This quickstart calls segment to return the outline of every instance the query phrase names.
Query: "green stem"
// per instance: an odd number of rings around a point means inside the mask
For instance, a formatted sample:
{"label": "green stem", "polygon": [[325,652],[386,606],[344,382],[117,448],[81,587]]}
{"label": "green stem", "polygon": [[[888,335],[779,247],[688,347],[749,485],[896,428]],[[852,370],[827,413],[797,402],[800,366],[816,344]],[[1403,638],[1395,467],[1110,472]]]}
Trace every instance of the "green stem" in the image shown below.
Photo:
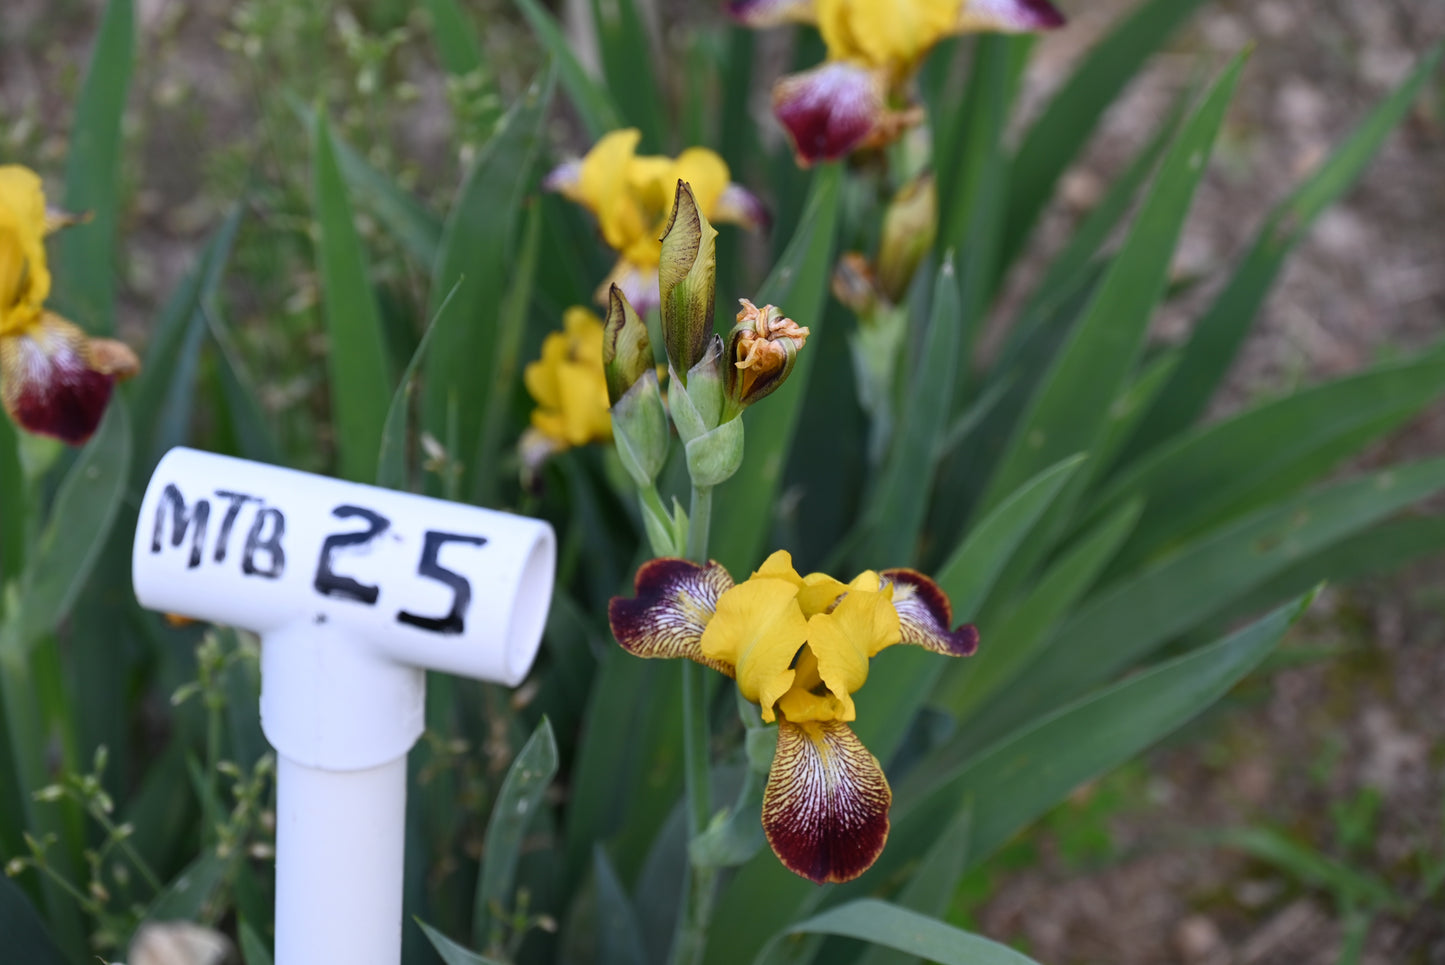
{"label": "green stem", "polygon": [[128,834],[123,834],[107,813],[98,806],[93,806],[89,809],[93,818],[107,834],[108,839],[112,841],[129,860],[148,885],[157,894],[164,889],[164,885],[145,860],[134,847]]}
{"label": "green stem", "polygon": [[706,564],[708,560],[707,552],[712,508],[712,487],[695,487],[692,492],[687,548],[687,558],[695,562]]}
{"label": "green stem", "polygon": [[[661,519],[669,519],[672,515],[667,511],[655,484],[639,489],[639,499],[642,504],[644,513],[650,511]],[[651,548],[654,555],[658,557],[669,556],[678,556],[684,552],[684,548],[670,544],[663,546],[654,541]]]}
{"label": "green stem", "polygon": [[211,692],[211,687],[220,686],[216,681],[208,681],[204,698],[207,718],[206,731],[206,753],[205,780],[206,796],[202,803],[205,826],[202,835],[204,843],[208,846],[214,844],[218,835],[220,822],[219,807],[219,762],[222,724],[221,707],[215,693]]}
{"label": "green stem", "polygon": [[[682,664],[685,766],[685,780],[687,792],[689,841],[695,838],[708,826],[711,816],[711,787],[705,668],[686,659]],[[698,965],[703,959],[716,891],[716,868],[691,865],[680,921],[671,956],[672,965]],[[687,557],[705,564],[710,524],[712,492],[711,487],[693,487],[687,544]]]}

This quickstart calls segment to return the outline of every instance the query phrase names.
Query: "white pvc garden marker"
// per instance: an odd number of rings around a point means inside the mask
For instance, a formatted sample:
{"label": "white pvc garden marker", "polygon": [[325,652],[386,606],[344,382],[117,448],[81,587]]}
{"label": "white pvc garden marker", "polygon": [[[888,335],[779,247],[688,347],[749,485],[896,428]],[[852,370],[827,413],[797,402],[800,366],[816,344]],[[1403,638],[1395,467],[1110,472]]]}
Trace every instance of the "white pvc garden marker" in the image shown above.
{"label": "white pvc garden marker", "polygon": [[173,449],[160,461],[144,497],[133,552],[133,581],[138,600],[147,608],[251,630],[262,637],[261,726],[278,754],[275,965],[398,965],[401,952],[407,754],[424,729],[425,670],[438,670],[515,686],[525,678],[537,653],[553,589],[555,536],[544,522],[185,449]]}

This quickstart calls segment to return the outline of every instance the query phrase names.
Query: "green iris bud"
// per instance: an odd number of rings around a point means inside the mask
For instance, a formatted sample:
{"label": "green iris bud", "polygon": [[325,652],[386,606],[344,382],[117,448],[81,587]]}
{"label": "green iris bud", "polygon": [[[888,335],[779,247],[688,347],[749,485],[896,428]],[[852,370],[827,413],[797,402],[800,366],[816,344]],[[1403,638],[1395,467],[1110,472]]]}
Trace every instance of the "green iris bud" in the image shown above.
{"label": "green iris bud", "polygon": [[674,372],[680,373],[685,386],[692,368],[704,357],[713,328],[716,280],[715,241],[717,233],[699,209],[689,184],[679,179],[670,219],[663,237],[659,268],[662,325],[667,355]]}
{"label": "green iris bud", "polygon": [[610,288],[609,311],[604,329],[603,362],[611,408],[612,429],[616,450],[625,469],[639,487],[651,486],[665,464],[671,434],[645,325],[617,286]]}
{"label": "green iris bud", "polygon": [[894,304],[902,303],[922,258],[933,248],[938,226],[936,185],[932,174],[925,172],[899,189],[885,213],[877,264],[876,278],[878,291],[885,299]]}

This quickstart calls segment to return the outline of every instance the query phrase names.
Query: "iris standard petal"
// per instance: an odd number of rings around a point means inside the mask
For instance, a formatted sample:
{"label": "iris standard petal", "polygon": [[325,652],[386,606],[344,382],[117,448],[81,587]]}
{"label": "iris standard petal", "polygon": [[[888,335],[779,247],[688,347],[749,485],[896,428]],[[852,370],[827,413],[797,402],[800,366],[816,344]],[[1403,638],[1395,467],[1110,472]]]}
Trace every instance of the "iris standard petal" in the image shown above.
{"label": "iris standard petal", "polygon": [[725,592],[718,601],[716,614],[708,624],[701,642],[703,654],[710,659],[727,663],[735,667],[739,689],[747,699],[759,704],[763,719],[770,721],[774,718],[773,704],[792,686],[794,673],[791,667],[806,638],[807,623],[796,602],[797,586],[785,580],[757,576]]}
{"label": "iris standard petal", "polygon": [[783,77],[773,88],[774,113],[789,133],[800,162],[807,164],[844,157],[865,143],[886,114],[884,83],[877,73],[854,63],[831,62],[808,71]]}
{"label": "iris standard petal", "polygon": [[121,343],[103,339],[90,339],[80,328],[48,312],[35,324],[17,332],[0,336],[0,400],[14,421],[29,432],[51,436],[74,446],[88,440],[100,423],[116,382],[136,374],[140,364],[132,351]]}
{"label": "iris standard petal", "polygon": [[[729,168],[721,156],[707,148],[693,147],[685,150],[677,157],[672,169],[672,196],[676,196],[676,182],[680,180],[688,183],[698,208],[709,221],[713,218],[720,198],[731,183]],[[672,198],[668,199],[666,214],[670,217]]]}
{"label": "iris standard petal", "polygon": [[909,569],[888,569],[880,574],[881,579],[894,585],[893,602],[901,624],[902,642],[922,646],[931,651],[950,656],[968,656],[976,652],[979,640],[978,630],[970,623],[950,631],[952,615],[950,602],[940,587],[925,575]]}
{"label": "iris standard petal", "polygon": [[1066,20],[1062,13],[1047,0],[963,0],[956,29],[959,32],[993,31],[1015,33],[1055,29],[1064,25]]}
{"label": "iris standard petal", "polygon": [[43,241],[46,229],[46,207],[41,181],[33,171],[18,165],[2,165],[0,169],[0,335],[14,334],[36,323],[41,315],[43,303],[49,294],[51,283]]}
{"label": "iris standard petal", "polygon": [[719,600],[733,585],[731,577],[721,565],[711,562],[704,566],[683,559],[663,558],[649,561],[640,568],[635,579],[636,596],[632,598],[612,598],[609,607],[609,620],[613,634],[624,649],[637,656],[651,658],[688,658],[730,676],[735,675],[733,662],[704,656],[701,644],[705,629],[713,619]]}
{"label": "iris standard petal", "polygon": [[777,749],[764,794],[762,821],[770,845],[782,863],[793,872],[818,883],[851,881],[873,864],[883,848],[889,829],[890,787],[879,763],[843,721],[796,723],[786,720],[779,723]]}
{"label": "iris standard petal", "polygon": [[[811,649],[817,655],[821,679],[834,694],[841,696],[858,691],[866,681],[870,657],[901,639],[900,618],[885,592],[851,589],[831,612],[814,615],[808,620],[808,639]],[[873,586],[879,585],[875,576]]]}
{"label": "iris standard petal", "polygon": [[594,212],[605,240],[614,250],[623,251],[648,233],[651,227],[629,186],[636,148],[641,136],[639,130],[630,128],[607,133],[581,161],[576,190],[577,199]]}
{"label": "iris standard petal", "polygon": [[955,31],[960,8],[960,0],[818,0],[818,22],[831,60],[858,60],[876,68],[890,70],[895,80],[909,73],[924,55],[942,39]]}
{"label": "iris standard petal", "polygon": [[728,13],[742,24],[756,28],[772,27],[788,23],[815,23],[817,18],[816,0],[729,0],[727,7]]}

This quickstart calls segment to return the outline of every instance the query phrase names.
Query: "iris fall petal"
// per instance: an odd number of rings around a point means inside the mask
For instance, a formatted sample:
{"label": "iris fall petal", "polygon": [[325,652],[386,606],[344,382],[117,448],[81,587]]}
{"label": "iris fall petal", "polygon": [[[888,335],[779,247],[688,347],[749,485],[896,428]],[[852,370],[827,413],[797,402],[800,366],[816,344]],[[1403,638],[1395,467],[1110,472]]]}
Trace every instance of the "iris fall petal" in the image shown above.
{"label": "iris fall petal", "polygon": [[1064,25],[1066,21],[1062,13],[1047,0],[964,0],[961,6],[957,28],[961,32],[990,31],[1014,33],[1055,29]]}
{"label": "iris fall petal", "polygon": [[715,562],[702,566],[682,559],[664,558],[650,561],[638,571],[635,582],[636,598],[614,598],[609,604],[609,621],[614,635],[624,649],[637,656],[652,658],[688,658],[730,676],[734,675],[734,663],[706,656],[701,645],[704,632],[717,609],[719,598],[734,585],[725,568]]}
{"label": "iris fall petal", "polygon": [[109,340],[90,339],[80,328],[48,312],[40,321],[13,334],[0,336],[0,398],[8,414],[27,431],[53,437],[74,446],[87,442],[100,423],[116,382],[135,374],[140,365],[134,354],[123,344]]}
{"label": "iris fall petal", "polygon": [[900,619],[902,642],[922,646],[927,649],[948,656],[970,656],[978,649],[979,631],[970,623],[950,631],[952,615],[950,602],[941,588],[925,575],[909,569],[889,569],[881,573],[881,579],[894,585],[893,604]]}
{"label": "iris fall petal", "polygon": [[888,834],[891,791],[880,764],[843,721],[795,723],[785,720],[779,724],[777,749],[764,796],[762,819],[767,839],[780,860],[790,870],[817,883],[850,881],[871,866],[883,849]]}
{"label": "iris fall petal", "polygon": [[807,164],[844,157],[867,142],[875,128],[885,120],[886,111],[884,82],[874,71],[850,62],[829,62],[817,68],[781,78],[772,90],[775,114],[789,133],[800,161]]}

